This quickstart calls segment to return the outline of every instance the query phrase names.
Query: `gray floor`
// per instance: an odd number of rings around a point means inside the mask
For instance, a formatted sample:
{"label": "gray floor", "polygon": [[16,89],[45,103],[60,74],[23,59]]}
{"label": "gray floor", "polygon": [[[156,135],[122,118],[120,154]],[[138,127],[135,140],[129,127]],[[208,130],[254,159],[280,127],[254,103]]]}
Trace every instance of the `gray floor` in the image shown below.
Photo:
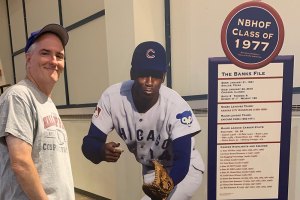
{"label": "gray floor", "polygon": [[76,188],[75,189],[75,200],[110,200],[112,199],[105,198],[100,196],[86,191]]}
{"label": "gray floor", "polygon": [[75,193],[75,200],[94,200],[94,199],[78,193]]}

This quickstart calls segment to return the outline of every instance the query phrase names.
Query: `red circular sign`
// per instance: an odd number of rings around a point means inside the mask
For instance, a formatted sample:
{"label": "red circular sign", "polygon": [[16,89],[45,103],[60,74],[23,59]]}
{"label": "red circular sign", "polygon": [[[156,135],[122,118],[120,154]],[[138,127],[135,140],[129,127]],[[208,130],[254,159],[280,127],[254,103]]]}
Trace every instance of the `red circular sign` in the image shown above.
{"label": "red circular sign", "polygon": [[270,63],[279,53],[283,44],[284,36],[284,28],[283,23],[278,13],[272,7],[265,3],[256,1],[250,1],[242,4],[233,9],[226,18],[223,24],[221,32],[221,41],[224,52],[229,59],[236,65],[242,68],[249,69],[258,69]]}

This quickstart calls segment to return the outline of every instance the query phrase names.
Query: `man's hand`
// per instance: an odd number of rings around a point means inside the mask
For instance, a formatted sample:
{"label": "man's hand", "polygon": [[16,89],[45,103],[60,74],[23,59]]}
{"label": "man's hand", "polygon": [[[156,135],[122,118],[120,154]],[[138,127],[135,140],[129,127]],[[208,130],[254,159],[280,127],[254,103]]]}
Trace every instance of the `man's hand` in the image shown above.
{"label": "man's hand", "polygon": [[123,150],[119,148],[116,148],[120,146],[120,143],[110,142],[108,143],[106,143],[104,149],[104,160],[107,162],[115,162],[119,159],[121,155],[124,150]]}

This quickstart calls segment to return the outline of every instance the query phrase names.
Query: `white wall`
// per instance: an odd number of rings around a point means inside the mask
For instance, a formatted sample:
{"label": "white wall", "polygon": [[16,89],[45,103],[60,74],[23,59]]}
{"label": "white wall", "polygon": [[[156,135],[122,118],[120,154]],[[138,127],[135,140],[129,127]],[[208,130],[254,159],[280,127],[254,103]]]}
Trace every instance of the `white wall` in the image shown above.
{"label": "white wall", "polygon": [[3,85],[7,84],[6,83],[4,72],[2,65],[1,58],[0,60],[0,86]]}
{"label": "white wall", "polygon": [[71,159],[74,178],[75,186],[76,187],[107,198],[116,200],[119,199],[137,199],[142,195],[141,187],[140,167],[137,163],[133,155],[129,153],[123,141],[113,132],[108,138],[108,141],[119,141],[123,149],[126,149],[117,163],[108,163],[104,162],[96,165],[87,160],[83,155],[81,151],[82,138],[86,135],[90,124],[90,117],[87,118],[75,119],[64,119],[63,121],[68,133],[69,142],[69,146],[71,154]]}
{"label": "white wall", "polygon": [[289,180],[289,200],[296,200],[300,199],[300,192],[298,188],[300,187],[300,174],[299,170],[300,166],[300,148],[299,144],[300,138],[300,115],[299,110],[296,116],[296,112],[292,118],[291,135],[290,157]]}
{"label": "white wall", "polygon": [[[0,0],[0,47],[0,60],[2,64],[2,70],[4,71],[5,77],[5,83],[9,83],[12,84],[13,82],[13,72],[11,55],[10,51],[11,51],[10,47],[9,32],[7,17],[6,6],[5,0]],[[3,77],[2,82],[4,79]]]}
{"label": "white wall", "polygon": [[164,3],[160,0],[125,0],[119,1],[105,0],[106,17],[106,29],[107,43],[109,79],[110,84],[129,79],[130,64],[133,50],[141,41],[154,40],[160,42],[164,45],[165,38],[164,31]]}

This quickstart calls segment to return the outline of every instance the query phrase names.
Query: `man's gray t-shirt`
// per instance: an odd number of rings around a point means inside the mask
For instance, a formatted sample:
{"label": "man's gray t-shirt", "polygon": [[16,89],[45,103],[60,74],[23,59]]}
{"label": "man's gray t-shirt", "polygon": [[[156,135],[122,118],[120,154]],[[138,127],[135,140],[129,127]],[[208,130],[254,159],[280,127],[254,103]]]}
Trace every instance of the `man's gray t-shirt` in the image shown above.
{"label": "man's gray t-shirt", "polygon": [[10,134],[28,143],[32,146],[32,158],[37,169],[44,189],[50,200],[56,200],[60,199],[67,200],[71,200],[75,199],[74,194],[74,186],[71,168],[68,146],[68,141],[66,132],[57,110],[51,99],[38,90],[34,84],[26,78],[8,89],[0,97],[0,200],[26,200],[28,199],[19,185],[11,168],[8,150],[4,137]]}

